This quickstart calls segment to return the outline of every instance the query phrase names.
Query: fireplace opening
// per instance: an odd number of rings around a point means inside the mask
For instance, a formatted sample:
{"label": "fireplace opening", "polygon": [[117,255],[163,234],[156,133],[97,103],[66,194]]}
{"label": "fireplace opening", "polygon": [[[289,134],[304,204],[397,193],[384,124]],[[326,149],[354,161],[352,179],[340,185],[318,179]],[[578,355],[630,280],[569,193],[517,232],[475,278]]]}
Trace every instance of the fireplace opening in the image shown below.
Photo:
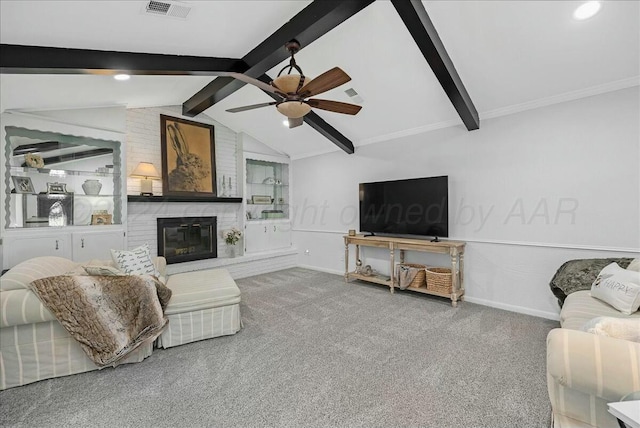
{"label": "fireplace opening", "polygon": [[168,264],[207,259],[212,258],[217,258],[217,217],[185,217],[181,218],[157,218],[158,241],[158,256],[164,256]]}

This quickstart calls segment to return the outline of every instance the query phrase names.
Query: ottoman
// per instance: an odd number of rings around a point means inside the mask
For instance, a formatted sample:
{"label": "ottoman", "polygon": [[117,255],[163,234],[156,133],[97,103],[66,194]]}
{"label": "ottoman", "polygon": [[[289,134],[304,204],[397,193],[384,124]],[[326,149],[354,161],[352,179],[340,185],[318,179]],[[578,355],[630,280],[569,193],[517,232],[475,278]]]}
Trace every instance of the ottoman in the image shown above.
{"label": "ottoman", "polygon": [[169,276],[166,285],[174,292],[164,314],[169,318],[168,326],[158,338],[156,343],[157,347],[167,348],[205,339],[234,334],[241,329],[240,306],[240,290],[226,269],[210,269],[176,274]]}

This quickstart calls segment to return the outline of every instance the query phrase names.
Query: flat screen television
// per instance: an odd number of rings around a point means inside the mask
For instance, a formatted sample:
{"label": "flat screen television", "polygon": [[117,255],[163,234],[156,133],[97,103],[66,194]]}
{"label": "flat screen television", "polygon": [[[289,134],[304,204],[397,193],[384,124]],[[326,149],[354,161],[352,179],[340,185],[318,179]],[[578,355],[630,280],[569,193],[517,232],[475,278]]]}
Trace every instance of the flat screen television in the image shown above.
{"label": "flat screen television", "polygon": [[399,236],[406,235],[416,235],[432,237],[448,237],[448,176],[365,183],[360,183],[359,188],[360,231],[374,234]]}

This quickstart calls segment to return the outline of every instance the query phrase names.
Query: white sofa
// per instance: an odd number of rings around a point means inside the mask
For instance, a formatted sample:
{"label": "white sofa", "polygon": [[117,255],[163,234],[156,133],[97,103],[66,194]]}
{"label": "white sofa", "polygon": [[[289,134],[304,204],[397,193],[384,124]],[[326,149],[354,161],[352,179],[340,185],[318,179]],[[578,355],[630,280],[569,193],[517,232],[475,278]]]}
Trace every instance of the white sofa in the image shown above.
{"label": "white sofa", "polygon": [[548,390],[552,408],[553,428],[578,427],[618,428],[617,420],[607,411],[607,403],[619,401],[624,396],[632,392],[640,390],[640,343],[588,333],[578,330],[592,319],[600,316],[624,318],[629,317],[640,319],[640,312],[636,312],[629,316],[623,314],[607,304],[590,296],[590,291],[585,290],[572,293],[565,300],[560,317],[561,328],[555,329],[550,332],[547,339],[547,372]]}
{"label": "white sofa", "polygon": [[[98,369],[86,355],[77,343],[25,285],[36,279],[64,274],[78,269],[80,264],[60,257],[37,257],[18,264],[0,277],[0,390],[45,379],[69,375]],[[168,326],[156,341],[157,346],[166,348],[204,339],[234,334],[241,329],[240,312],[240,291],[226,269],[217,269],[183,273],[166,277],[166,260],[159,256],[153,261],[160,274],[160,279],[174,292],[164,313],[169,320]],[[141,362],[153,352],[154,343],[148,343],[133,351],[123,363]],[[113,265],[109,260],[91,264]]]}

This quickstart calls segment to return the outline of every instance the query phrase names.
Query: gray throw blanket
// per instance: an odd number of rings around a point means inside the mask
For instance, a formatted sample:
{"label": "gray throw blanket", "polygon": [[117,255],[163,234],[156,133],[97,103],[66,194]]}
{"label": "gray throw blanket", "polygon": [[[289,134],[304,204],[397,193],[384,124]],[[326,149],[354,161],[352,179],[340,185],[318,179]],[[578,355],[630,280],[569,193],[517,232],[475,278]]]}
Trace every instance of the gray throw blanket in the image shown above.
{"label": "gray throw blanket", "polygon": [[580,259],[567,261],[556,272],[550,283],[551,292],[558,298],[558,302],[561,308],[567,296],[575,291],[591,289],[592,284],[602,269],[614,261],[621,267],[626,269],[633,259],[629,258],[600,258],[598,259]]}
{"label": "gray throw blanket", "polygon": [[414,280],[420,269],[412,267],[402,265],[398,265],[396,275],[397,275],[399,288],[402,290],[406,289],[412,282]]}
{"label": "gray throw blanket", "polygon": [[99,367],[114,366],[128,354],[142,344],[154,340],[164,329],[168,321],[163,314],[172,292],[152,275],[132,275],[130,276],[58,276],[39,279],[32,282],[29,287],[38,297],[43,304],[58,320],[69,333],[80,345],[89,358]]}

